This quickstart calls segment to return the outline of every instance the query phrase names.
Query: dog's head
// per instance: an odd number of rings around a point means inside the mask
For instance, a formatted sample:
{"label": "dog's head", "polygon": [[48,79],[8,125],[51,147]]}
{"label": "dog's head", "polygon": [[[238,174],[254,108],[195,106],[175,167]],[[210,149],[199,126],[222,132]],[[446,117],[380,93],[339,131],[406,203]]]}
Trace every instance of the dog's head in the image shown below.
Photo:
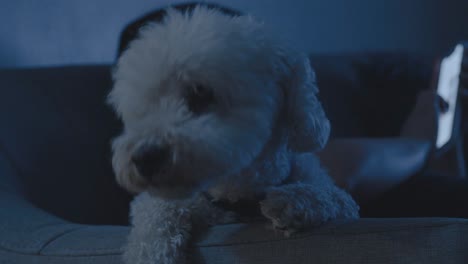
{"label": "dog's head", "polygon": [[124,122],[124,132],[113,141],[113,166],[119,183],[129,191],[138,192],[150,189],[163,196],[180,197],[201,189],[218,180],[235,174],[253,162],[268,143],[278,122],[284,123],[289,148],[294,151],[310,151],[323,147],[329,135],[329,123],[316,96],[317,90],[314,75],[306,58],[281,46],[266,34],[263,25],[249,16],[227,16],[214,9],[197,7],[189,14],[168,9],[165,20],[161,23],[148,24],[141,30],[138,38],[133,41],[119,59],[114,72],[114,86],[109,96],[109,101]]}

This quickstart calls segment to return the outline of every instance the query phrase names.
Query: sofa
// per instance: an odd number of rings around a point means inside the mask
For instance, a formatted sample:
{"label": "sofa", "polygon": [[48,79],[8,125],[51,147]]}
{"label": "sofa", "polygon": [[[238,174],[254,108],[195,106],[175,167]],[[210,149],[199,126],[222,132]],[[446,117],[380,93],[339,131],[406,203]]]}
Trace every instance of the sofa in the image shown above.
{"label": "sofa", "polygon": [[[45,68],[7,69],[0,70],[0,263],[75,263],[79,264],[108,263],[122,263],[121,255],[128,231],[128,207],[131,196],[116,184],[111,167],[110,141],[122,129],[121,124],[104,101],[112,85],[110,65],[80,65]],[[276,263],[456,263],[468,263],[468,220],[456,218],[426,217],[422,218],[364,218],[354,221],[338,221],[288,237],[272,230],[266,221],[243,222],[213,226],[204,234],[194,239],[190,252],[191,263],[223,264]],[[332,138],[365,137],[369,138],[398,137],[402,125],[416,99],[417,92],[430,86],[431,60],[420,55],[367,53],[365,54],[311,55],[311,62],[317,73],[321,99],[332,124]]]}

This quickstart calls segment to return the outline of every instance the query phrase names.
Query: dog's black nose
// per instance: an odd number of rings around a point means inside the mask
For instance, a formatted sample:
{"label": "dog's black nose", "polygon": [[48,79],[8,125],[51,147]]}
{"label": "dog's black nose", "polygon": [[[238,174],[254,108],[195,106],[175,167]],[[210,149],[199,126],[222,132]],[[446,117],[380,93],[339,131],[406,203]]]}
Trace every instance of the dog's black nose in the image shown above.
{"label": "dog's black nose", "polygon": [[132,157],[132,160],[135,165],[137,170],[140,175],[146,179],[151,181],[152,176],[163,171],[168,168],[171,154],[168,146],[154,144],[152,145],[145,145],[136,150]]}

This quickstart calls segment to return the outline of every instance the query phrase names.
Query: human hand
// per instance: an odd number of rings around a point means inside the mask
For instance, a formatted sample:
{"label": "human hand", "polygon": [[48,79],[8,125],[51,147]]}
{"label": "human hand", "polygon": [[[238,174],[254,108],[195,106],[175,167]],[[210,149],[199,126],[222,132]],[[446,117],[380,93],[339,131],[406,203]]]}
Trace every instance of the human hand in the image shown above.
{"label": "human hand", "polygon": [[431,88],[421,91],[418,95],[413,110],[408,116],[402,127],[400,133],[400,137],[421,139],[435,141],[437,136],[439,115],[446,112],[449,107],[448,103],[439,95],[438,95],[436,87],[437,76],[439,72],[440,63],[437,63],[434,72],[433,84]]}

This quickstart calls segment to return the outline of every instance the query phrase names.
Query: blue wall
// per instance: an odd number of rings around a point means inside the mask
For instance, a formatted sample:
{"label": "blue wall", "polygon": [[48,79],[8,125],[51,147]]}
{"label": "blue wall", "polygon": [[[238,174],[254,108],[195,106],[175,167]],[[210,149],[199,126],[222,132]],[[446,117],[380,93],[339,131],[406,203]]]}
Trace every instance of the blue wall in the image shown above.
{"label": "blue wall", "polygon": [[[221,0],[215,1],[253,14],[261,19],[304,51],[318,53],[330,53],[356,51],[385,50],[419,51],[434,54],[439,54],[460,39],[468,39],[468,0],[340,0],[290,0],[286,1],[274,0]],[[182,1],[152,0],[0,0],[0,67],[19,67],[30,66],[87,63],[110,63],[114,56],[119,32],[126,22],[154,8]]]}

